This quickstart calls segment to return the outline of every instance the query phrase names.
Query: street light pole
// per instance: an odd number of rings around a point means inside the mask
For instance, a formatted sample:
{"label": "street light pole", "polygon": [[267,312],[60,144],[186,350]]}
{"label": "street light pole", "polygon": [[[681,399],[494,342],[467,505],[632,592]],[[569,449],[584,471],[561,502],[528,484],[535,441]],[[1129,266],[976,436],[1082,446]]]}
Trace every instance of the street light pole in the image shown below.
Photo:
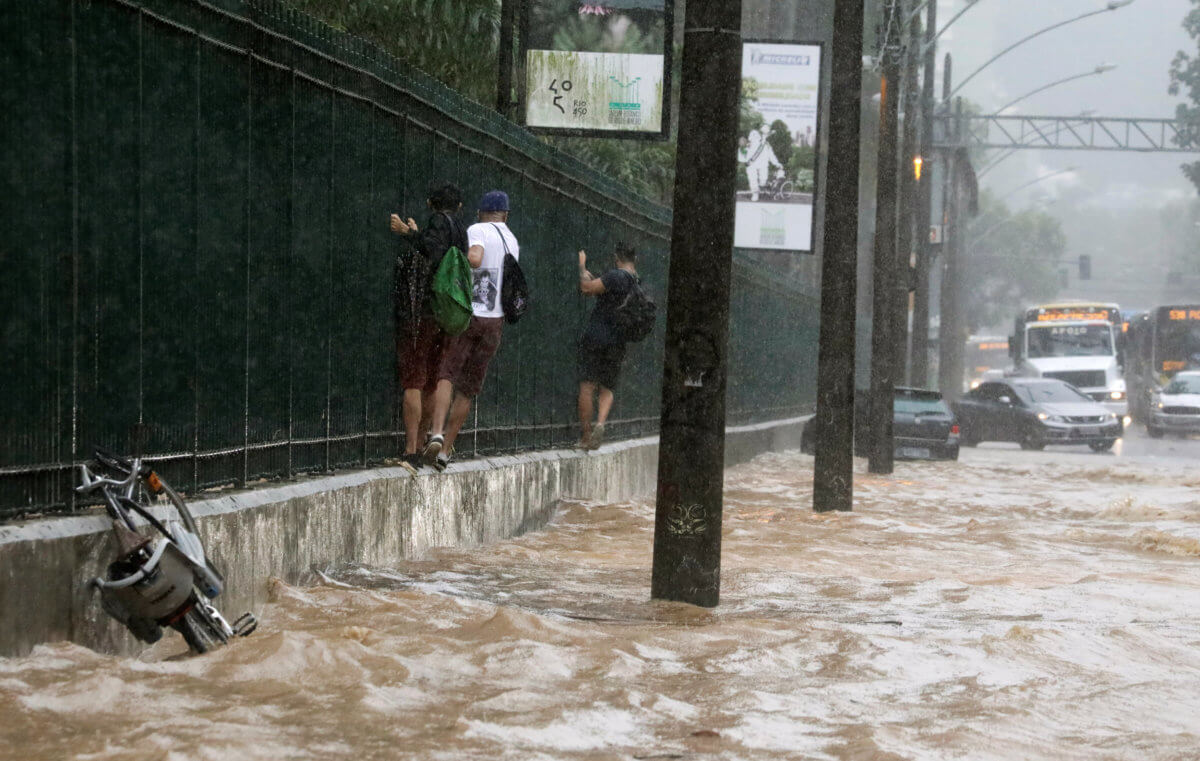
{"label": "street light pole", "polygon": [[[1030,187],[1058,176],[1076,171],[1076,167],[1072,166],[1039,176],[1013,189],[996,199],[997,203],[1001,203],[1016,194]],[[967,251],[972,251],[974,245],[988,237],[996,230],[1013,221],[1016,216],[1011,216],[987,228],[983,233],[970,238],[965,247]],[[984,221],[997,215],[997,213],[988,213],[972,219],[972,226],[977,226]]]}
{"label": "street light pole", "polygon": [[963,80],[950,92],[950,97],[954,96],[979,74],[989,66],[1018,47],[1049,32],[1070,24],[1101,14],[1116,10],[1131,4],[1134,0],[1111,0],[1103,8],[1085,13],[1051,25],[1026,36],[1010,45],[989,59]]}
{"label": "street light pole", "polygon": [[894,452],[892,430],[896,362],[895,307],[897,216],[897,142],[899,103],[901,92],[900,37],[898,0],[888,0],[886,25],[887,35],[883,43],[883,58],[880,109],[873,274],[873,302],[870,387],[870,401],[868,409],[868,467],[870,472],[882,474],[892,473]]}
{"label": "street light pole", "polygon": [[933,128],[937,25],[937,1],[931,0],[928,5],[925,32],[926,39],[922,47],[924,55],[923,84],[921,94],[921,123],[920,154],[924,168],[923,175],[918,184],[917,235],[918,246],[916,264],[910,359],[910,384],[924,388],[928,382],[929,280],[931,252],[930,230],[931,225],[933,182],[932,164],[933,152]]}
{"label": "street light pole", "polygon": [[902,276],[897,278],[895,288],[897,366],[895,371],[897,382],[908,382],[909,306],[912,287],[913,264],[917,223],[917,187],[919,168],[923,165],[918,144],[921,109],[920,89],[918,81],[919,57],[922,29],[920,19],[910,16],[904,80],[904,105],[903,140],[899,168],[901,180],[897,265]]}
{"label": "street light pole", "polygon": [[729,191],[736,183],[736,147],[741,81],[741,0],[690,0],[685,12],[680,111],[673,218],[668,289],[651,593],[652,598],[712,607],[719,603],[728,343],[734,226],[734,195]]}
{"label": "street light pole", "polygon": [[[966,336],[962,328],[961,301],[961,248],[964,211],[962,207],[959,174],[952,159],[948,164],[948,179],[947,218],[943,262],[943,276],[940,295],[941,307],[939,337],[939,387],[944,397],[949,401],[958,399],[962,391],[962,361],[964,344]],[[963,136],[963,103],[961,98],[957,100],[953,131],[954,144],[959,144]]]}
{"label": "street light pole", "polygon": [[[922,49],[926,55],[936,55],[936,42],[942,35],[946,31],[967,12],[977,6],[983,0],[968,0],[967,5],[952,17],[941,29],[934,32],[932,25],[929,30],[929,35]],[[936,19],[936,10],[930,14],[930,17]],[[930,5],[932,6],[936,5],[936,0],[931,0]]]}
{"label": "street light pole", "polygon": [[823,246],[818,361],[816,432],[817,447],[814,464],[813,505],[815,511],[852,510],[853,484],[853,419],[856,335],[855,330],[857,286],[856,278],[859,213],[859,176],[863,25],[863,0],[835,0],[827,171],[827,199]]}
{"label": "street light pole", "polygon": [[1034,89],[996,109],[997,115],[1032,96],[1069,82],[1088,77],[1101,75],[1117,68],[1117,64],[1104,63],[1089,71],[1059,79]]}
{"label": "street light pole", "polygon": [[1076,167],[1072,166],[1039,176],[1009,191],[1009,192],[997,199],[999,201],[1004,201],[1017,193],[1030,187],[1063,174],[1070,173],[1076,171]]}

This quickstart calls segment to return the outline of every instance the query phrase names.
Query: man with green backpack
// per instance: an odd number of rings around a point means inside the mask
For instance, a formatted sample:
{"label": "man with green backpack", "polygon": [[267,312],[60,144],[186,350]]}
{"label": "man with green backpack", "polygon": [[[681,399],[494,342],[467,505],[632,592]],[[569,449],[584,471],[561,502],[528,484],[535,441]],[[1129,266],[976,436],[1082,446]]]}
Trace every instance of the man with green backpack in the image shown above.
{"label": "man with green backpack", "polygon": [[[438,381],[431,432],[423,452],[424,463],[442,471],[447,465],[458,433],[467,418],[473,400],[481,390],[489,363],[498,350],[505,320],[514,321],[520,316],[513,313],[514,305],[506,303],[504,295],[512,291],[505,283],[519,278],[523,288],[525,278],[519,272],[520,245],[507,223],[509,218],[509,197],[504,191],[494,190],[483,194],[478,207],[478,222],[468,229],[467,258],[471,268],[472,285],[469,299],[473,312],[469,327],[464,332],[449,339],[437,373]],[[523,312],[527,304],[516,308]]]}
{"label": "man with green backpack", "polygon": [[466,229],[457,216],[462,206],[462,192],[453,182],[431,183],[427,203],[431,213],[423,231],[411,217],[404,221],[399,214],[391,214],[390,229],[407,243],[396,259],[394,287],[398,373],[404,391],[402,413],[405,430],[405,451],[400,464],[415,474],[421,463],[418,447],[421,433],[430,429],[438,371],[450,336],[463,332],[469,325],[472,313],[470,272],[464,252],[468,249]]}

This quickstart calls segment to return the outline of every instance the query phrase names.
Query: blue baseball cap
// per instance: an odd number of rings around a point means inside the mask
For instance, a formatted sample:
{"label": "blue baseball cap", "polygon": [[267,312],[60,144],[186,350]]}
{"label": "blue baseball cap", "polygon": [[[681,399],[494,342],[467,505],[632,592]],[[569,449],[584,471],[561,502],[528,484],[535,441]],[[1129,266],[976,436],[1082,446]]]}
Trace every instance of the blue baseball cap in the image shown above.
{"label": "blue baseball cap", "polygon": [[509,197],[504,191],[496,190],[487,192],[483,195],[478,206],[478,210],[484,212],[505,212],[509,211]]}

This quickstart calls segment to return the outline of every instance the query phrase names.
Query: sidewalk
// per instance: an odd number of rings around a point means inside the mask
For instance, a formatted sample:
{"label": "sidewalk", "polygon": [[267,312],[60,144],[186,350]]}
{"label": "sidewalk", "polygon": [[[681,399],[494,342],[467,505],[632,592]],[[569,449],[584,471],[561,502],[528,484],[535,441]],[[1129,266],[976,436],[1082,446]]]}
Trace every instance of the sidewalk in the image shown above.
{"label": "sidewalk", "polygon": [[[373,469],[264,488],[190,503],[214,560],[227,578],[227,593],[219,599],[221,609],[240,612],[260,608],[267,600],[267,580],[277,578],[293,583],[312,570],[348,563],[383,564],[420,556],[435,547],[477,545],[512,537],[544,525],[562,499],[621,500],[654,492],[657,462],[657,437],[609,443],[596,451],[555,450],[453,463],[444,474],[423,473],[415,478],[399,467]],[[106,652],[137,652],[140,645],[103,614],[86,583],[112,560],[108,518],[99,511],[95,516],[52,518],[0,528],[0,655],[24,654],[39,643],[67,640]],[[744,462],[762,451],[797,447],[803,418],[729,429],[727,463]]]}

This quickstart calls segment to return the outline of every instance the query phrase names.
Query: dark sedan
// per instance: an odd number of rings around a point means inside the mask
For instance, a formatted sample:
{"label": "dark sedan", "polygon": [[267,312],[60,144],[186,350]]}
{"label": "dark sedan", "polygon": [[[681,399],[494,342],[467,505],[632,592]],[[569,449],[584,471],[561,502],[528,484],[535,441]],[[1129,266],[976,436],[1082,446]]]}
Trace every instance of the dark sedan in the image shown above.
{"label": "dark sedan", "polygon": [[1016,441],[1024,449],[1039,450],[1050,444],[1087,445],[1095,451],[1108,451],[1123,434],[1121,419],[1087,395],[1063,381],[1041,378],[1009,378],[1002,381],[983,383],[955,403],[955,412],[961,427],[961,442],[969,447],[984,441]]}
{"label": "dark sedan", "polygon": [[[959,452],[959,428],[950,409],[937,391],[908,388],[896,388],[894,393],[893,418],[894,456],[898,459],[926,459],[957,460]],[[856,456],[865,456],[867,451],[867,401],[869,397],[864,390],[856,394],[854,447]],[[810,454],[815,453],[815,422],[810,420],[802,432],[801,451]]]}

